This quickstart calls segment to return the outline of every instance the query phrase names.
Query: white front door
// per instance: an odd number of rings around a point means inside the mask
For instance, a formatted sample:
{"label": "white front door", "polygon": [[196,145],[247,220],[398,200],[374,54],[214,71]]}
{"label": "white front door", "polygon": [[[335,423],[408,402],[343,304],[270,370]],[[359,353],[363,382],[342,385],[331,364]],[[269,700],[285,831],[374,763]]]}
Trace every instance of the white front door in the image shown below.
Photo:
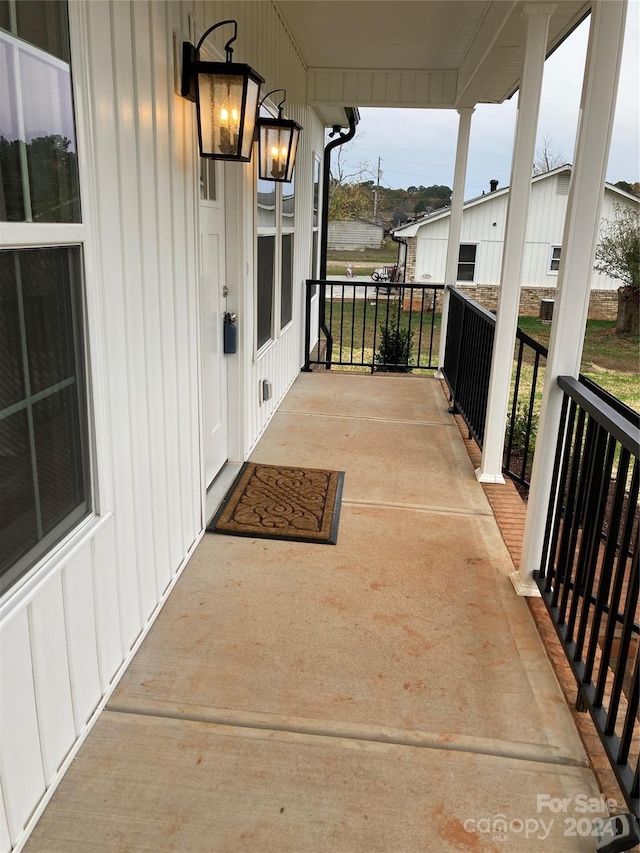
{"label": "white front door", "polygon": [[228,459],[227,399],[227,362],[223,350],[223,322],[226,309],[225,264],[224,195],[224,165],[216,161],[201,159],[200,202],[200,228],[202,276],[201,285],[201,331],[202,347],[204,418],[204,463],[205,483],[207,488]]}

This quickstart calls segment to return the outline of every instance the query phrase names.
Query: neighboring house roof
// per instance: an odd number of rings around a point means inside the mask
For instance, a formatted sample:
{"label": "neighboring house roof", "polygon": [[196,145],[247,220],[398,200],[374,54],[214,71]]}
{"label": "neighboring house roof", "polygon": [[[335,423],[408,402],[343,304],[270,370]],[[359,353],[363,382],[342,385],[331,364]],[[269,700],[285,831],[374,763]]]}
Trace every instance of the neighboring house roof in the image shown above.
{"label": "neighboring house roof", "polygon": [[[439,209],[428,215],[391,230],[393,235],[407,238],[416,236],[419,229],[424,225],[444,218],[450,215],[451,207]],[[508,186],[484,194],[464,202],[463,209],[467,209],[508,194],[510,187]],[[571,172],[572,164],[565,164],[554,169],[532,178],[532,184],[548,179],[564,172]],[[605,188],[627,200],[640,204],[640,198],[607,182]]]}

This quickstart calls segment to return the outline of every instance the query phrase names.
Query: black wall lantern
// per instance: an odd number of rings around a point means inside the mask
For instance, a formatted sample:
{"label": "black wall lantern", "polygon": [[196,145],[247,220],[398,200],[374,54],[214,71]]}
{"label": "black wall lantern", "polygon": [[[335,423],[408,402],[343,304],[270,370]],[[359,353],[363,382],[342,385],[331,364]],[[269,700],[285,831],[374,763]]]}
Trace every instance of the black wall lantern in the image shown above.
{"label": "black wall lantern", "polygon": [[286,89],[276,89],[268,93],[265,98],[277,91],[284,92],[285,96],[279,104],[277,118],[269,117],[259,117],[258,122],[259,144],[259,177],[263,180],[279,182],[291,182],[296,157],[299,135],[302,128],[297,122],[283,118],[283,105],[286,99]]}
{"label": "black wall lantern", "polygon": [[[196,103],[200,156],[213,159],[250,162],[258,109],[261,85],[265,80],[248,65],[232,62],[233,50],[230,45],[237,39],[237,21],[225,20],[214,25],[205,32],[195,48],[190,42],[183,42],[183,59],[181,95]],[[201,61],[199,53],[202,44],[212,31],[226,24],[234,24],[234,33],[225,46],[226,62]]]}

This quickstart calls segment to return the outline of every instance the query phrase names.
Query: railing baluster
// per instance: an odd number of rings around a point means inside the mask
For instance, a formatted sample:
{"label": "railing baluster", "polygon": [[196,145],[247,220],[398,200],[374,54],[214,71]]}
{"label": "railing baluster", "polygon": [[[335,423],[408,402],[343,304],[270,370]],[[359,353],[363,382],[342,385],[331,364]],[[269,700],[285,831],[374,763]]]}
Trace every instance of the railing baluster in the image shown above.
{"label": "railing baluster", "polygon": [[589,684],[592,679],[601,624],[602,620],[609,597],[616,551],[618,546],[618,529],[614,524],[614,519],[621,519],[629,465],[630,455],[627,449],[623,448],[619,458],[616,486],[600,575],[599,585],[591,629],[591,636],[585,664],[584,680]]}
{"label": "railing baluster", "polygon": [[562,515],[560,508],[563,504],[571,455],[570,451],[575,421],[576,406],[573,402],[569,408],[569,398],[564,394],[561,412],[559,429],[556,444],[556,449],[551,490],[551,498],[554,503],[554,511],[548,513],[543,544],[541,568],[540,572],[541,576],[546,578],[545,592],[550,592],[552,588],[552,581],[556,577],[555,560],[557,553],[558,540]]}
{"label": "railing baluster", "polygon": [[631,569],[627,584],[627,593],[624,610],[624,619],[617,658],[613,683],[604,734],[610,736],[614,734],[628,657],[633,625],[638,599],[638,538],[636,538],[634,552],[631,562]]}

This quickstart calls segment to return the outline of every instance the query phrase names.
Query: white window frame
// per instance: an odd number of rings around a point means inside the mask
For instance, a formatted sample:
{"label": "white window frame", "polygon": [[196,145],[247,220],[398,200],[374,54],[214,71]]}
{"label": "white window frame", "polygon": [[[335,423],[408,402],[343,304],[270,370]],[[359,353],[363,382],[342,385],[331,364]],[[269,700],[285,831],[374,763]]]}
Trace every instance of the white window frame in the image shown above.
{"label": "white window frame", "polygon": [[[547,275],[558,275],[562,254],[561,256],[562,245],[552,244],[549,251],[547,267]],[[558,267],[554,269],[553,266],[554,261],[558,263]],[[555,257],[556,250],[558,250],[558,256]]]}
{"label": "white window frame", "polygon": [[[73,527],[0,596],[0,619],[12,612],[51,576],[59,570],[60,565],[112,517],[113,493],[109,440],[105,345],[101,322],[102,310],[95,203],[95,167],[87,132],[93,107],[89,100],[88,71],[83,62],[75,62],[71,76],[78,161],[81,223],[1,222],[0,248],[17,250],[34,248],[80,246],[82,273],[81,324],[84,346],[86,397],[86,412],[89,466],[88,470],[90,513]],[[81,4],[70,3],[68,7],[71,56],[81,56],[88,39],[86,11]]]}

